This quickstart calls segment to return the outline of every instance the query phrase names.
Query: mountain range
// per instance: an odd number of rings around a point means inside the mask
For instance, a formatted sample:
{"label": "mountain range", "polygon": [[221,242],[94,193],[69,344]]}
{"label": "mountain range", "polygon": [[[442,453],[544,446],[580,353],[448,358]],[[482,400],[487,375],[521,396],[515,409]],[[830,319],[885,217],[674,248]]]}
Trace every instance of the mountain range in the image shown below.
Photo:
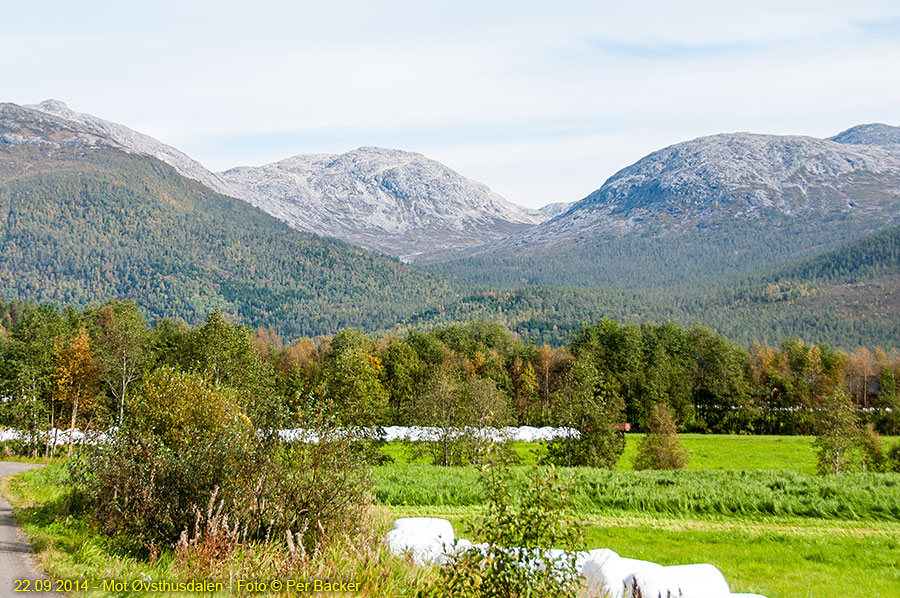
{"label": "mountain range", "polygon": [[341,155],[318,154],[300,155],[259,167],[236,167],[221,173],[213,173],[177,149],[121,125],[91,115],[73,111],[60,101],[48,100],[25,108],[49,114],[82,126],[100,138],[109,140],[131,153],[150,155],[171,166],[182,175],[200,182],[217,192],[244,200],[300,230],[335,237],[361,247],[410,260],[441,252],[446,254],[502,238],[547,219],[541,212],[512,204],[482,184],[465,178],[449,168],[418,153],[365,146]]}
{"label": "mountain range", "polygon": [[196,324],[213,309],[252,325],[272,325],[287,336],[326,334],[347,326],[371,329],[389,328],[427,306],[456,296],[446,282],[422,270],[411,268],[396,259],[369,252],[338,240],[298,231],[245,202],[216,192],[151,155],[135,152],[112,137],[99,135],[96,128],[11,104],[0,104],[0,298],[82,305],[112,297],[136,300],[152,319],[170,315]]}
{"label": "mountain range", "polygon": [[[510,203],[486,187],[418,153],[366,146],[341,154],[300,155],[259,167],[236,167],[217,174],[175,148],[125,127],[48,100],[32,106],[0,105],[0,215],[0,296],[81,304],[113,295],[138,300],[152,316],[173,315],[194,321],[215,307],[253,324],[270,324],[288,335],[328,333],[348,324],[374,330],[412,323],[427,325],[484,317],[501,319],[530,337],[559,340],[577,324],[603,315],[642,320],[649,318],[711,323],[741,339],[763,313],[774,337],[823,329],[827,339],[852,339],[871,333],[900,347],[900,331],[877,323],[882,315],[897,316],[889,294],[900,290],[900,274],[889,258],[872,248],[891,248],[900,220],[900,127],[878,124],[858,125],[827,139],[736,133],[703,137],[666,147],[617,172],[586,198],[532,210]],[[883,312],[846,308],[844,322],[830,330],[821,318],[844,298],[862,296]],[[820,275],[847,261],[868,267],[865,281]],[[865,254],[875,252],[879,266],[874,271]],[[796,264],[819,264],[819,275]]]}
{"label": "mountain range", "polygon": [[799,136],[779,136],[742,133],[713,135],[681,143],[654,152],[610,177],[600,188],[550,220],[503,239],[468,251],[437,266],[436,271],[494,287],[533,284],[642,288],[691,282],[719,276],[746,273],[834,247],[900,221],[900,146],[893,144],[900,128],[881,125],[855,127],[828,140]]}

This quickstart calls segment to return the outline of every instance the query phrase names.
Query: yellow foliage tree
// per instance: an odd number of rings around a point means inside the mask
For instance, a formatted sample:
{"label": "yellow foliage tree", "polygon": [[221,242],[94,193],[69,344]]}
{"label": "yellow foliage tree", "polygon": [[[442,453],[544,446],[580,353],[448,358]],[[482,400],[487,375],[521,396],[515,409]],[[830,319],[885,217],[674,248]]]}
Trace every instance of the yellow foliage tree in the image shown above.
{"label": "yellow foliage tree", "polygon": [[55,349],[56,365],[53,375],[54,399],[65,405],[71,405],[71,420],[69,432],[68,457],[72,455],[73,436],[79,410],[88,408],[95,400],[99,391],[100,374],[96,358],[91,348],[89,336],[85,326],[82,326],[79,331],[66,342],[58,344]]}

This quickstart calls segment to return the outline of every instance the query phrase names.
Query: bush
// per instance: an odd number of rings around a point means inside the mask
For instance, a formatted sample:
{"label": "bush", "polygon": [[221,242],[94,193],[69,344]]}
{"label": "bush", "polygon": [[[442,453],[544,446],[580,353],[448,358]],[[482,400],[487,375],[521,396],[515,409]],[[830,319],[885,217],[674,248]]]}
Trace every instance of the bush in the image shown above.
{"label": "bush", "polygon": [[252,533],[259,537],[275,534],[282,537],[285,533],[294,534],[305,548],[312,550],[334,539],[359,532],[358,527],[373,501],[367,465],[368,455],[365,444],[327,427],[319,426],[317,430],[318,441],[314,443],[293,442],[275,445],[267,453],[264,466],[257,468],[257,477],[253,492],[244,495],[244,502],[235,506]]}
{"label": "bush", "polygon": [[882,442],[875,428],[874,424],[869,423],[860,431],[859,442],[862,453],[862,465],[863,471],[872,472],[881,472],[885,470],[885,459]]}
{"label": "bush", "polygon": [[893,472],[900,473],[900,443],[893,445],[887,452],[885,463],[885,470]]}
{"label": "bush", "polygon": [[536,473],[527,486],[518,493],[509,471],[489,464],[482,471],[488,499],[487,514],[473,523],[473,534],[487,545],[485,549],[472,548],[460,553],[438,572],[438,577],[422,593],[431,598],[458,598],[535,596],[557,598],[577,596],[583,581],[577,569],[575,552],[565,552],[561,558],[553,559],[549,548],[562,546],[570,550],[580,543],[580,530],[571,522],[569,502],[571,484],[561,478],[555,468]]}
{"label": "bush", "polygon": [[196,508],[205,505],[217,488],[221,497],[230,499],[243,492],[246,485],[248,464],[252,462],[256,441],[255,431],[246,417],[236,408],[234,396],[228,389],[214,385],[198,375],[182,373],[170,368],[160,368],[148,376],[135,399],[132,412],[118,435],[85,451],[82,459],[73,462],[71,468],[76,486],[86,495],[95,519],[105,532],[127,534],[145,546],[174,543],[183,529],[192,524]]}
{"label": "bush", "polygon": [[183,532],[195,526],[200,513],[210,509],[212,497],[216,496],[218,513],[233,526],[240,526],[242,542],[275,536],[284,538],[288,532],[312,550],[328,540],[354,532],[370,501],[370,486],[365,467],[365,444],[340,434],[323,414],[312,412],[302,423],[317,434],[318,442],[277,443],[253,427],[240,405],[236,393],[201,376],[164,367],[147,376],[122,431],[108,442],[89,449],[82,460],[72,464],[74,481],[87,498],[96,521],[105,532],[128,534],[142,546],[173,545]]}
{"label": "bush", "polygon": [[635,470],[676,470],[685,468],[688,462],[688,454],[677,435],[675,420],[668,405],[662,403],[655,405],[647,422],[647,433],[638,446],[638,453],[633,466]]}

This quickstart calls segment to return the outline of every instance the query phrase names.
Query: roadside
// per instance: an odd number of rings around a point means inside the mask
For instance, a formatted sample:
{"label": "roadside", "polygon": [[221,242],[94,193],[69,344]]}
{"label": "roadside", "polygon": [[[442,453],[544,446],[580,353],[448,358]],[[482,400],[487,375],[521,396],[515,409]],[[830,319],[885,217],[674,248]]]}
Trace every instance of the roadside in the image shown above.
{"label": "roadside", "polygon": [[[0,495],[0,598],[21,596],[23,591],[27,591],[29,595],[60,596],[64,595],[54,592],[35,591],[42,583],[36,584],[37,580],[46,582],[50,579],[34,565],[32,548],[26,536],[16,523],[12,515],[12,506]],[[40,467],[39,464],[0,461],[0,479],[13,474]],[[29,585],[26,590],[26,580]]]}

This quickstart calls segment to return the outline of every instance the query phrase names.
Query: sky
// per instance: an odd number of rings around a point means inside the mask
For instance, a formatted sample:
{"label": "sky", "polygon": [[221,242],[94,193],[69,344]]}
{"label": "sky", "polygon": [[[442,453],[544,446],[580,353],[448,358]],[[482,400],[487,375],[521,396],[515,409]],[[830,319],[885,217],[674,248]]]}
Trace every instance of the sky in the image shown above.
{"label": "sky", "polygon": [[0,101],[27,104],[54,97],[74,109],[119,122],[179,148],[213,170],[267,163],[301,153],[340,153],[366,144],[420,152],[488,185],[509,200],[530,207],[583,198],[619,170],[660,147],[699,136],[732,131],[830,136],[861,122],[900,123],[900,1],[758,1],[572,2],[405,1],[257,2],[158,0],[151,2],[0,0]]}

